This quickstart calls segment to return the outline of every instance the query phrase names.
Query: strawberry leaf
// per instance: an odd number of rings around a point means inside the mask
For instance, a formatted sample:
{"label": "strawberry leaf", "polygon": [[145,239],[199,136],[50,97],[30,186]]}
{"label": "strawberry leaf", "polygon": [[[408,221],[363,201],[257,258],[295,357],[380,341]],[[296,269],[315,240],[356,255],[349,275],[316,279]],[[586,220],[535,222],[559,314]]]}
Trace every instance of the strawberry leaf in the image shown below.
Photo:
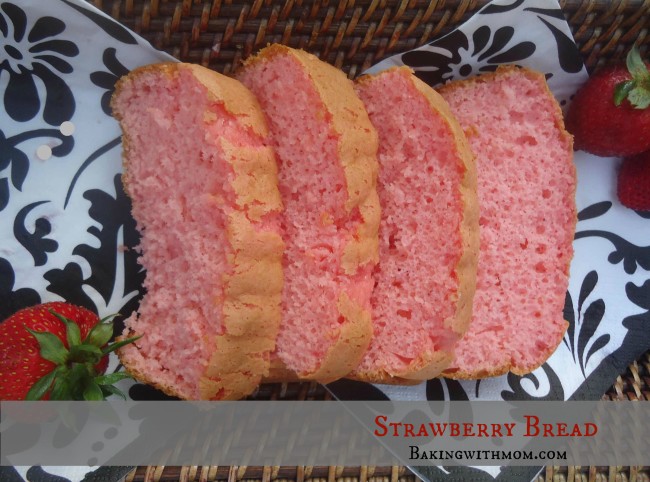
{"label": "strawberry leaf", "polygon": [[111,385],[101,385],[100,387],[105,396],[111,395],[116,395],[120,397],[125,400],[126,400],[126,395],[119,389]]}
{"label": "strawberry leaf", "polygon": [[99,361],[103,355],[101,349],[93,345],[74,345],[70,350],[70,360],[80,363],[91,361],[94,363],[100,362]]}
{"label": "strawberry leaf", "polygon": [[70,347],[80,344],[80,330],[78,325],[72,321],[61,315],[52,310],[48,311],[66,325],[66,333],[68,345]]}
{"label": "strawberry leaf", "polygon": [[129,338],[112,344],[103,349],[102,353],[105,355],[120,348],[137,340],[141,338],[144,335],[140,335],[138,336]]}
{"label": "strawberry leaf", "polygon": [[627,98],[629,93],[635,86],[635,82],[632,80],[627,80],[616,85],[614,92],[614,102],[616,106],[620,106],[623,101]]}
{"label": "strawberry leaf", "polygon": [[637,109],[644,109],[650,106],[650,72],[642,58],[636,45],[634,45],[628,54],[626,60],[626,65],[632,79],[617,84],[614,91],[614,103],[618,106],[627,98],[631,105]]}
{"label": "strawberry leaf", "polygon": [[65,364],[69,353],[62,341],[55,334],[44,332],[37,332],[26,327],[25,327],[27,331],[33,335],[39,344],[41,357],[58,365]]}
{"label": "strawberry leaf", "polygon": [[59,369],[56,369],[40,378],[30,389],[26,395],[25,400],[32,401],[41,400],[44,395],[49,391],[56,376]]}
{"label": "strawberry leaf", "polygon": [[83,399],[89,401],[99,401],[104,400],[104,396],[102,391],[100,387],[95,382],[91,380],[86,386],[83,393]]}
{"label": "strawberry leaf", "polygon": [[95,383],[99,385],[111,385],[117,382],[128,378],[132,378],[130,374],[123,372],[111,373],[113,374],[101,375],[94,378]]}
{"label": "strawberry leaf", "polygon": [[61,375],[56,377],[54,381],[50,395],[50,400],[73,400],[71,385],[68,380],[66,371],[61,372]]}
{"label": "strawberry leaf", "polygon": [[110,339],[113,335],[113,323],[98,323],[91,329],[84,341],[85,344],[93,345],[97,347],[101,347],[105,345]]}
{"label": "strawberry leaf", "polygon": [[59,416],[63,426],[67,428],[72,433],[79,434],[81,428],[82,420],[77,416],[78,412],[72,408],[74,406],[67,404],[60,406],[59,411]]}
{"label": "strawberry leaf", "polygon": [[650,73],[647,68],[641,56],[637,46],[635,44],[628,54],[626,60],[626,65],[628,70],[632,76],[634,80],[640,83],[646,81],[650,78]]}
{"label": "strawberry leaf", "polygon": [[119,313],[115,313],[106,316],[99,321],[99,324],[107,323],[108,322],[112,322],[112,321],[115,317],[119,316]]}
{"label": "strawberry leaf", "polygon": [[650,106],[650,90],[646,89],[642,87],[636,87],[631,89],[628,95],[628,99],[633,106],[638,109],[644,109]]}
{"label": "strawberry leaf", "polygon": [[69,380],[71,386],[72,400],[85,400],[84,392],[89,384],[92,383],[92,377],[94,374],[93,364],[89,363],[73,363],[72,367],[70,371]]}

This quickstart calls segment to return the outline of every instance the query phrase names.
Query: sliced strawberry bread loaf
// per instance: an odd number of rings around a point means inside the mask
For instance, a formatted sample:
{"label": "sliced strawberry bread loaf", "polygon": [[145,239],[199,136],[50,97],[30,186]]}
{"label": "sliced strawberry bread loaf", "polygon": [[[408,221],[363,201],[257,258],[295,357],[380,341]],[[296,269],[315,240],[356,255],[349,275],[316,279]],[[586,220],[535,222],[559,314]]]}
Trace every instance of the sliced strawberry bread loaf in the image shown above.
{"label": "sliced strawberry bread loaf", "polygon": [[478,209],[474,160],[465,135],[441,96],[417,78],[406,68],[393,68],[374,76],[361,77],[356,88],[379,135],[379,170],[378,191],[382,208],[379,248],[380,261],[375,271],[375,288],[371,299],[374,333],[369,349],[351,377],[376,382],[388,382],[393,377],[424,379],[435,377],[451,362],[455,345],[469,323],[475,286],[478,251]]}
{"label": "sliced strawberry bread loaf", "polygon": [[268,133],[264,117],[254,96],[241,83],[196,65],[168,63],[139,68],[119,81],[111,105],[123,129],[124,186],[133,203],[133,214],[141,234],[141,262],[146,270],[145,295],[137,313],[126,320],[125,335],[144,334],[139,341],[120,350],[120,360],[132,374],[172,395],[187,399],[238,399],[253,391],[268,370],[280,320],[280,299],[282,287],[282,242],[277,218],[282,206],[277,184],[277,168],[272,150],[267,144]]}
{"label": "sliced strawberry bread loaf", "polygon": [[456,349],[455,360],[444,375],[455,378],[478,378],[503,374],[510,371],[516,374],[528,373],[541,365],[560,343],[567,326],[563,314],[576,218],[575,198],[576,178],[572,157],[572,138],[564,129],[562,114],[541,73],[514,67],[505,67],[473,79],[449,83],[439,90],[464,128],[476,157],[480,214],[480,251],[472,320],[469,330]]}
{"label": "sliced strawberry bread loaf", "polygon": [[377,135],[359,98],[344,73],[305,52],[273,44],[246,62],[238,77],[258,98],[267,118],[279,164],[279,187],[285,208],[281,220],[282,232],[286,247],[284,258],[285,281],[282,296],[282,321],[275,354],[276,370],[270,378],[286,378],[288,372],[303,378],[327,382],[346,375],[358,364],[370,341],[372,332],[370,306],[370,298],[373,286],[372,271],[377,260],[378,230],[380,211],[376,188],[377,164]]}

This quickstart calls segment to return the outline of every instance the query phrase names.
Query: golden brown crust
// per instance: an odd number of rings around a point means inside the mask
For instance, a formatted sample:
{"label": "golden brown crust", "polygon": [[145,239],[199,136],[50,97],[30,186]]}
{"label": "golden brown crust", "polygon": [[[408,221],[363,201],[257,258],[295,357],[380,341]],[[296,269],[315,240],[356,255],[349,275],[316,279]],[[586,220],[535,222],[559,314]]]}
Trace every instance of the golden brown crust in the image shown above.
{"label": "golden brown crust", "polygon": [[[445,321],[445,327],[454,331],[460,338],[465,332],[471,319],[472,305],[476,284],[476,273],[478,261],[479,242],[478,227],[478,200],[476,192],[477,177],[473,154],[463,131],[444,99],[430,87],[421,81],[407,67],[395,67],[372,76],[364,76],[357,81],[361,84],[369,83],[381,76],[398,74],[402,76],[426,99],[432,111],[441,117],[453,136],[458,154],[458,160],[464,172],[459,187],[462,209],[460,228],[462,248],[461,255],[455,269],[458,285],[454,315]],[[417,357],[402,371],[390,373],[382,369],[370,372],[354,372],[350,377],[354,379],[379,383],[406,383],[410,380],[418,381],[430,379],[440,374],[452,362],[453,354],[448,351],[439,351],[432,353],[422,353]]]}
{"label": "golden brown crust", "polygon": [[348,374],[358,365],[370,342],[372,333],[370,312],[362,308],[345,293],[341,293],[337,305],[339,312],[347,322],[342,324],[339,335],[335,343],[331,345],[321,364],[317,370],[306,377],[301,373],[297,374],[302,378],[316,380],[322,383],[330,383]]}
{"label": "golden brown crust", "polygon": [[[441,94],[461,87],[478,83],[490,82],[497,78],[514,73],[518,74],[522,73],[542,87],[554,107],[555,115],[555,124],[559,131],[561,137],[567,144],[569,153],[573,153],[573,137],[565,130],[563,114],[560,107],[549,88],[544,75],[540,72],[527,68],[510,65],[498,66],[497,71],[468,79],[454,81],[444,85],[437,89]],[[564,321],[566,325],[565,330],[560,333],[557,339],[550,342],[550,349],[540,357],[537,363],[526,366],[516,366],[511,359],[505,359],[501,365],[475,372],[464,371],[453,366],[453,361],[449,368],[443,372],[444,376],[452,379],[467,380],[499,376],[511,372],[517,375],[524,375],[533,371],[541,366],[552,354],[560,343],[569,322]],[[574,225],[569,227],[574,232],[577,221],[577,214],[574,203]],[[565,266],[565,275],[569,275],[570,259]],[[574,179],[576,178],[575,165],[570,163]],[[576,182],[571,197],[575,199]],[[470,131],[477,129],[471,126]]]}
{"label": "golden brown crust", "polygon": [[[282,267],[283,242],[277,232],[260,229],[259,222],[267,215],[281,211],[282,205],[277,185],[277,168],[272,150],[268,147],[249,148],[234,146],[222,138],[214,141],[221,151],[224,161],[231,165],[234,173],[231,184],[235,194],[237,208],[228,215],[227,236],[231,249],[226,257],[232,271],[223,275],[223,291],[222,308],[224,333],[209,341],[215,348],[206,364],[204,376],[198,381],[201,399],[239,399],[252,392],[269,370],[270,353],[274,348],[280,321],[280,307],[283,278]],[[164,63],[136,69],[118,82],[114,98],[120,95],[123,86],[146,73],[174,76],[182,70],[190,71],[197,83],[204,87],[208,100],[203,118],[207,126],[216,119],[216,114],[208,109],[211,104],[218,103],[243,126],[258,137],[265,138],[268,132],[263,114],[254,96],[239,82],[196,65],[176,63]],[[174,388],[159,382],[135,366],[128,354],[134,347],[120,350],[120,358],[125,367],[139,379],[159,388],[168,394],[185,398],[186,394],[176,393]],[[124,131],[124,184],[128,193],[129,133]],[[115,109],[116,119],[121,120],[119,109]]]}
{"label": "golden brown crust", "polygon": [[450,364],[453,359],[453,354],[447,351],[439,351],[433,354],[423,354],[413,361],[405,371],[397,372],[394,376],[385,370],[379,369],[362,373],[355,370],[346,377],[353,380],[374,383],[394,385],[414,385],[436,377]]}
{"label": "golden brown crust", "polygon": [[541,367],[545,362],[555,351],[561,342],[565,331],[569,323],[565,321],[566,325],[565,330],[559,333],[558,340],[550,343],[550,347],[539,359],[537,363],[524,366],[515,366],[510,359],[504,360],[502,364],[486,369],[471,372],[459,370],[453,366],[443,372],[444,377],[457,380],[473,380],[501,376],[510,372],[516,375],[521,376],[528,374]]}
{"label": "golden brown crust", "polygon": [[263,149],[234,146],[224,139],[220,139],[221,149],[233,169],[235,176],[231,184],[236,196],[236,203],[241,210],[246,212],[249,219],[256,222],[260,221],[267,214],[281,211],[283,207],[280,194],[277,185],[277,166],[274,160],[273,153],[270,148]]}
{"label": "golden brown crust", "polygon": [[195,78],[205,86],[211,98],[222,104],[227,111],[239,119],[242,125],[250,129],[260,137],[266,137],[268,134],[265,118],[257,100],[251,92],[247,89],[238,81],[232,78],[217,73],[211,70],[195,64],[179,64],[186,68],[191,70]]}
{"label": "golden brown crust", "polygon": [[[378,258],[378,233],[380,217],[379,199],[376,190],[378,167],[376,156],[378,145],[378,136],[361,101],[354,91],[353,83],[340,70],[303,51],[275,44],[262,50],[257,56],[246,61],[244,66],[269,60],[276,56],[292,56],[299,63],[312,82],[331,121],[332,127],[338,137],[338,152],[346,181],[348,197],[345,207],[349,214],[358,208],[362,219],[356,234],[346,245],[341,264],[346,274],[354,275],[360,266],[377,264]],[[372,334],[370,313],[342,292],[337,305],[340,313],[346,321],[342,326],[337,340],[328,351],[317,370],[312,373],[299,373],[300,378],[328,382],[344,376],[358,364],[370,341]],[[280,369],[278,377],[284,377],[284,372]]]}
{"label": "golden brown crust", "polygon": [[464,174],[459,187],[462,201],[463,211],[460,229],[463,249],[455,271],[459,282],[458,295],[456,302],[456,312],[449,320],[445,320],[445,325],[461,336],[465,333],[471,320],[474,294],[476,289],[476,276],[480,244],[479,233],[479,207],[477,193],[477,174],[474,154],[464,133],[446,101],[429,86],[416,77],[412,76],[414,85],[428,100],[432,108],[441,115],[451,130],[458,149],[461,164],[464,168]]}
{"label": "golden brown crust", "polygon": [[264,377],[262,383],[280,383],[297,382],[302,381],[293,370],[288,369],[284,363],[280,359],[275,356],[272,356],[268,375]]}
{"label": "golden brown crust", "polygon": [[[182,394],[178,392],[171,386],[157,381],[152,378],[146,373],[137,368],[128,355],[129,351],[133,350],[137,350],[137,341],[133,344],[127,345],[117,350],[117,353],[121,363],[124,367],[126,371],[136,379],[161,391],[167,395],[180,398],[184,398]],[[125,333],[115,338],[116,342],[122,341],[129,337],[137,336],[140,335],[134,332],[125,330]]]}
{"label": "golden brown crust", "polygon": [[358,207],[364,221],[359,227],[357,237],[349,242],[343,257],[342,266],[347,274],[354,274],[361,265],[378,262],[378,232],[381,214],[376,188],[378,172],[377,152],[378,148],[378,135],[370,120],[362,102],[355,92],[353,82],[347,78],[343,72],[307,53],[301,50],[290,50],[285,48],[303,64],[312,81],[324,105],[331,115],[333,128],[339,137],[339,155],[346,179],[348,196],[345,207],[349,213]]}

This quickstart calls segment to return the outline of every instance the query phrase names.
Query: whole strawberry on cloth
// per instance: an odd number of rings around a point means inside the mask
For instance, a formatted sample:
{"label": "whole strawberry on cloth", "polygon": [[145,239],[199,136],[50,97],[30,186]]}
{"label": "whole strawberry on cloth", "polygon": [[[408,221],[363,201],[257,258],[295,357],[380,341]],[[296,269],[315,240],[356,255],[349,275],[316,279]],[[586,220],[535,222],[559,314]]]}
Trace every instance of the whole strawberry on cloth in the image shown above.
{"label": "whole strawberry on cloth", "polygon": [[578,150],[583,150],[598,156],[614,156],[621,157],[635,155],[650,149],[650,82],[650,73],[635,45],[629,53],[625,65],[614,65],[600,71],[591,77],[576,94],[567,114],[566,123],[567,130],[574,135],[574,147]]}
{"label": "whole strawberry on cloth", "polygon": [[618,198],[623,205],[629,208],[639,211],[650,211],[650,150],[646,152],[626,158],[622,162],[618,176],[617,190]]}
{"label": "whole strawberry on cloth", "polygon": [[85,308],[61,302],[51,302],[20,310],[0,324],[0,400],[104,400],[107,395],[114,394],[124,397],[123,393],[111,384],[131,376],[125,373],[104,374],[107,367],[109,353],[139,338],[135,337],[108,345],[113,333],[112,316],[99,320],[98,316]]}

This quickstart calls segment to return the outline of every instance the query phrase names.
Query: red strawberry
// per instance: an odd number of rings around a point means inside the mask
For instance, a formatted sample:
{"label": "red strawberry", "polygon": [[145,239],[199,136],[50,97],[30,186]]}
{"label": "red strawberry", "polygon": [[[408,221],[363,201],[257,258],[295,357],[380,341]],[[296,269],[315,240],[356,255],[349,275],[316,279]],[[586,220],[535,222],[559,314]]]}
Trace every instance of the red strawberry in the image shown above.
{"label": "red strawberry", "polygon": [[631,157],[624,159],[619,172],[618,181],[618,196],[621,203],[627,207],[635,210],[644,211],[650,211],[650,151]]}
{"label": "red strawberry", "polygon": [[637,48],[633,47],[628,55],[626,65],[616,65],[605,69],[592,76],[588,81],[577,93],[569,109],[566,120],[566,127],[574,136],[574,145],[576,149],[586,151],[599,156],[630,156],[650,149],[650,109],[646,108],[650,105],[650,73],[640,56]]}
{"label": "red strawberry", "polygon": [[49,398],[55,400],[98,400],[111,393],[122,394],[110,384],[129,376],[123,373],[104,375],[108,361],[107,353],[135,340],[134,338],[110,345],[106,345],[114,332],[112,322],[98,319],[95,314],[84,308],[61,302],[52,302],[30,307],[19,311],[0,324],[0,400],[36,400]]}

